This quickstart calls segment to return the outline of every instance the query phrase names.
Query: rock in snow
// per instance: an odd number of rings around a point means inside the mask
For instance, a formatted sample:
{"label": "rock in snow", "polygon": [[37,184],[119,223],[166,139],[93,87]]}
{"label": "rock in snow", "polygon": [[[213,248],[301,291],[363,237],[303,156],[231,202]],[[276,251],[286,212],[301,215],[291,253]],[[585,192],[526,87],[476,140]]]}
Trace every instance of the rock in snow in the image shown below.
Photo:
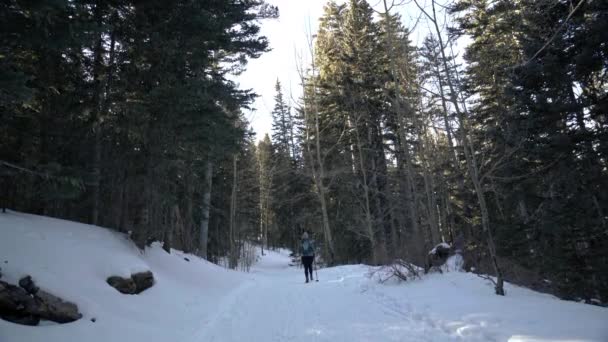
{"label": "rock in snow", "polygon": [[32,276],[26,276],[19,280],[19,286],[28,292],[29,294],[34,295],[39,291],[39,289],[34,283],[31,277]]}
{"label": "rock in snow", "polygon": [[76,304],[65,301],[60,298],[42,290],[39,290],[35,297],[40,302],[40,310],[38,314],[41,318],[60,323],[67,323],[75,321],[81,318],[82,316],[79,312]]}
{"label": "rock in snow", "polygon": [[134,292],[138,294],[150,288],[154,285],[154,280],[153,273],[150,271],[145,271],[147,272],[142,272],[136,273],[131,276],[135,284],[136,288],[136,292]]}
{"label": "rock in snow", "polygon": [[131,277],[127,278],[123,278],[118,276],[112,276],[107,279],[107,283],[123,294],[135,294],[136,288],[135,283]]}
{"label": "rock in snow", "polygon": [[117,276],[112,276],[107,279],[107,283],[111,286],[115,288],[120,292],[124,294],[138,294],[151,287],[154,285],[154,279],[153,275],[151,271],[146,271],[133,274],[128,278],[124,278]]}
{"label": "rock in snow", "polygon": [[26,276],[19,281],[20,288],[16,286],[0,280],[0,317],[11,322],[28,325],[37,325],[41,319],[47,320],[59,323],[67,323],[75,321],[82,317],[76,304],[65,301],[58,297],[39,289],[34,283],[30,276]]}

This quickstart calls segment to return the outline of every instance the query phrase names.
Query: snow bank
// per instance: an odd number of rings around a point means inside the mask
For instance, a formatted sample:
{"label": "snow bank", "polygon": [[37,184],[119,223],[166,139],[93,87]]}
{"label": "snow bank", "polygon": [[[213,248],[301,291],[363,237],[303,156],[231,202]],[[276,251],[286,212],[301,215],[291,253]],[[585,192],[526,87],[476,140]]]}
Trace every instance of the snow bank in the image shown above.
{"label": "snow bank", "polygon": [[[505,283],[506,297],[494,295],[493,284],[471,273],[459,272],[426,274],[422,279],[416,279],[396,285],[392,283],[381,284],[372,281],[359,283],[359,287],[376,298],[378,302],[390,309],[403,313],[425,324],[429,324],[447,333],[449,337],[429,339],[435,341],[445,340],[530,342],[537,341],[591,341],[604,342],[608,341],[608,309],[575,302],[561,300],[551,295],[539,293],[525,288]],[[458,260],[453,259],[449,267],[457,267]]]}
{"label": "snow bank", "polygon": [[464,271],[464,259],[462,255],[458,253],[449,257],[441,268],[442,271],[445,272]]}
{"label": "snow bank", "polygon": [[[51,324],[34,327],[23,326],[0,320],[0,342],[68,341],[99,342],[114,341],[182,341],[193,335],[194,331],[203,328],[210,317],[221,304],[221,298],[249,278],[245,274],[229,271],[194,256],[177,251],[167,254],[157,243],[142,253],[123,235],[103,228],[62,220],[13,212],[0,214],[0,265],[5,281],[15,283],[25,274],[31,275],[38,286],[45,290],[77,304],[84,317],[78,321],[61,325]],[[125,276],[145,270],[153,271],[156,283],[153,287],[138,295],[123,295],[106,283],[107,277],[114,275]]]}

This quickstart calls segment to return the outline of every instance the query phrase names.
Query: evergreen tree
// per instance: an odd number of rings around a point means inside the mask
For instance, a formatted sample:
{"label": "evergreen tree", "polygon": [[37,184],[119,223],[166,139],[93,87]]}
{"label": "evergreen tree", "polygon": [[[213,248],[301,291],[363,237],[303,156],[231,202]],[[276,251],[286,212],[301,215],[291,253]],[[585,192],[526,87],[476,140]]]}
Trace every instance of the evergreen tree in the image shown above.
{"label": "evergreen tree", "polygon": [[[209,165],[218,164],[213,170],[214,179],[233,172],[220,166],[224,154],[235,155],[244,149],[245,130],[240,118],[240,109],[251,103],[254,94],[239,89],[227,76],[242,71],[248,58],[256,58],[267,49],[268,43],[259,33],[259,19],[277,17],[277,9],[260,1],[230,1],[226,2],[182,1],[172,3],[92,0],[81,2],[33,2],[11,1],[0,5],[2,50],[0,54],[0,72],[7,83],[0,93],[2,116],[0,131],[8,137],[0,142],[2,183],[16,185],[2,194],[10,193],[10,208],[100,224],[130,233],[141,248],[150,240],[160,240],[192,252],[199,246],[198,233],[204,211],[199,201],[201,194],[209,191],[202,181]],[[217,224],[221,206],[230,207],[222,198],[233,191],[218,184],[211,197],[210,231]]]}

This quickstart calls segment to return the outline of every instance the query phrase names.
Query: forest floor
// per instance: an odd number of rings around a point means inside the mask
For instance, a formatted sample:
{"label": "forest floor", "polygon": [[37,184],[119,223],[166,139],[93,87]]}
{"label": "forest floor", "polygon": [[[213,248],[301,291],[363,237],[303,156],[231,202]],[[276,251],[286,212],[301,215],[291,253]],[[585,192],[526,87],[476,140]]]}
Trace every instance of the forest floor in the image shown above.
{"label": "forest floor", "polygon": [[[389,282],[381,284],[369,273],[375,269],[364,265],[348,265],[318,270],[319,282],[304,283],[303,269],[291,266],[287,251],[268,251],[248,273],[230,271],[174,249],[169,255],[157,243],[142,253],[123,235],[103,228],[40,216],[10,212],[0,215],[0,264],[3,282],[15,283],[27,273],[43,289],[77,304],[84,317],[76,322],[61,325],[48,322],[36,327],[23,326],[0,320],[0,342],[56,342],[71,341],[94,342],[119,341],[143,342],[284,341],[554,341],[608,341],[608,309],[559,299],[506,283],[507,297],[494,296],[491,283],[470,273],[456,272],[429,275],[406,283]],[[123,295],[106,284],[106,277],[113,275],[125,276],[144,270],[152,270],[156,285],[138,295]]]}

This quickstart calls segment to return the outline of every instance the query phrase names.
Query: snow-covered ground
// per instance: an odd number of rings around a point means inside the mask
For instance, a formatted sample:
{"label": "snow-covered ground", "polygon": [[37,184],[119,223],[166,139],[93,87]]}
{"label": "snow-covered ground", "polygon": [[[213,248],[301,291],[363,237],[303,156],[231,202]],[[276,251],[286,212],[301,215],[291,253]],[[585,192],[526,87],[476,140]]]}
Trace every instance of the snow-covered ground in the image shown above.
{"label": "snow-covered ground", "polygon": [[[507,297],[494,296],[491,284],[471,274],[456,272],[437,274],[399,285],[382,285],[368,278],[369,268],[361,265],[335,267],[317,271],[321,281],[305,284],[302,268],[288,267],[287,251],[267,252],[249,274],[229,271],[178,251],[168,255],[157,244],[142,254],[122,235],[97,227],[32,215],[11,212],[0,215],[0,263],[5,281],[16,282],[22,275],[30,274],[41,288],[77,303],[84,317],[76,322],[62,325],[50,324],[34,327],[22,326],[0,320],[0,342],[74,341],[91,342],[122,341],[139,342],[171,341],[186,342],[228,341],[548,341],[608,341],[608,309],[566,301],[507,284]],[[122,295],[104,282],[109,275],[126,275],[141,270],[152,270],[156,280],[155,286],[139,295]]]}

